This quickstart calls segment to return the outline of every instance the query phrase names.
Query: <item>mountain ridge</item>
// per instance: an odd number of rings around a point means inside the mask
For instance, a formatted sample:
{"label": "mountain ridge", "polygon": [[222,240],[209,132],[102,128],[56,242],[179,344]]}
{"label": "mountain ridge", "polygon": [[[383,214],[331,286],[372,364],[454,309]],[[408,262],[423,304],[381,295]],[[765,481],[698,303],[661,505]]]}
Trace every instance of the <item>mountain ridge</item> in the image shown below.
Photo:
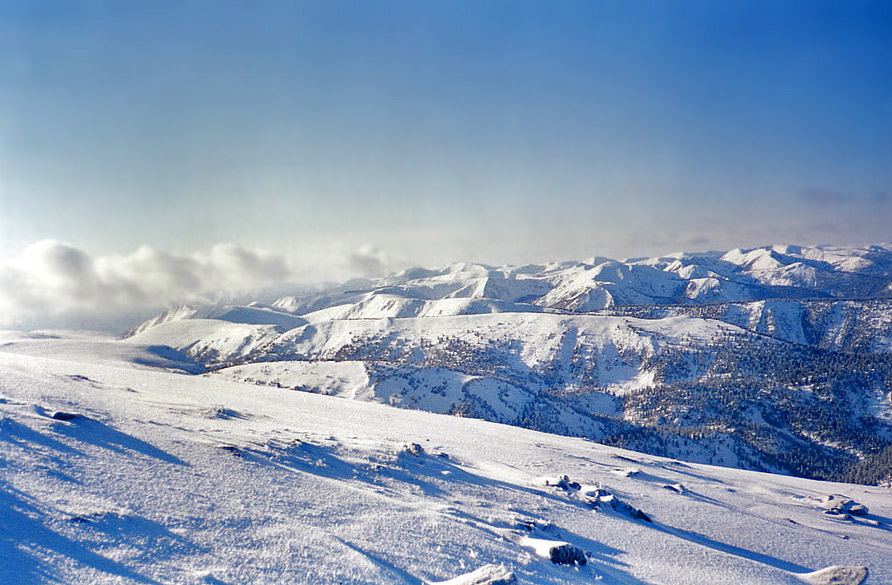
{"label": "mountain ridge", "polygon": [[[858,248],[768,246],[747,250],[674,255],[621,262],[607,259],[510,267],[457,263],[439,270],[411,269],[383,278],[358,281],[300,297],[284,297],[270,304],[176,309],[134,328],[125,342],[167,345],[191,357],[218,376],[250,378],[254,382],[490,420],[560,434],[583,437],[662,455],[821,478],[842,478],[865,471],[858,467],[868,460],[880,481],[892,470],[882,471],[892,447],[892,248],[877,245]],[[328,380],[343,368],[344,388]]]}

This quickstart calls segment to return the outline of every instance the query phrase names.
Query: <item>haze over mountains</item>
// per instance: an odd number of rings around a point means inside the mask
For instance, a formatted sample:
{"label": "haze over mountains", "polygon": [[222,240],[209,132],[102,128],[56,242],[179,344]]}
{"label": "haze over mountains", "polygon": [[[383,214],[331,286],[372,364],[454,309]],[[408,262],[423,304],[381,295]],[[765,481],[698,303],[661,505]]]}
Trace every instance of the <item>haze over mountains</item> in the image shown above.
{"label": "haze over mountains", "polygon": [[440,270],[414,269],[380,279],[355,281],[308,295],[284,297],[269,305],[179,307],[130,331],[127,342],[174,348],[190,361],[191,371],[208,370],[208,375],[489,420],[559,434],[584,437],[651,453],[702,462],[815,477],[876,482],[892,478],[892,407],[892,249],[881,245],[860,248],[775,246],[763,248],[618,261],[606,259],[515,267],[456,264]]}

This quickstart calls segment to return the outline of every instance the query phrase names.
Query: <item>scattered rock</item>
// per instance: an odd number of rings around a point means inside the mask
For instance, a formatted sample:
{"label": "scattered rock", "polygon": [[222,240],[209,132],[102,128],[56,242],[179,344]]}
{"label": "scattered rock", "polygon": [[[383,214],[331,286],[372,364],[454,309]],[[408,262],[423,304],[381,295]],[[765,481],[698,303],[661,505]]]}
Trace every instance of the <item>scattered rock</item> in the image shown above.
{"label": "scattered rock", "polygon": [[[650,517],[642,511],[622,501],[608,490],[602,487],[584,488],[577,482],[571,481],[566,474],[555,480],[545,480],[545,485],[562,489],[568,492],[577,492],[581,491],[585,501],[592,509],[598,509],[603,505],[608,505],[614,510],[628,515],[633,518],[651,522]],[[679,485],[678,487],[683,490],[684,488]]]}
{"label": "scattered rock", "polygon": [[242,457],[242,453],[237,447],[230,445],[221,445],[220,448],[231,453],[234,457]]}
{"label": "scattered rock", "polygon": [[685,489],[683,485],[681,484],[673,484],[669,485],[664,485],[663,488],[680,494],[684,494],[685,493]]}
{"label": "scattered rock", "polygon": [[825,510],[823,513],[826,515],[830,516],[834,519],[837,520],[852,521],[852,516],[848,514],[835,510]]}
{"label": "scattered rock", "polygon": [[70,379],[74,381],[79,381],[92,382],[94,381],[87,377],[86,376],[73,374],[73,375],[66,376]]}
{"label": "scattered rock", "polygon": [[552,479],[545,479],[545,485],[551,487],[555,487],[569,491],[571,490],[576,491],[581,490],[581,485],[577,482],[571,481],[567,475],[564,475],[556,480]]}
{"label": "scattered rock", "polygon": [[854,503],[850,508],[848,512],[854,516],[866,516],[868,513],[868,509],[865,505]]}
{"label": "scattered rock", "polygon": [[603,505],[608,505],[615,511],[626,514],[633,518],[651,522],[650,517],[641,510],[634,507],[622,501],[608,490],[599,487],[584,493],[588,505],[594,509],[598,509]]}
{"label": "scattered rock", "polygon": [[531,532],[535,529],[537,525],[535,520],[527,518],[516,518],[515,521],[515,527],[519,529],[523,530],[527,532]]}
{"label": "scattered rock", "polygon": [[404,452],[411,455],[418,457],[422,456],[426,453],[423,448],[420,444],[416,443],[411,443],[405,446]]}
{"label": "scattered rock", "polygon": [[55,420],[66,421],[70,421],[79,418],[78,414],[68,412],[60,411],[56,411],[51,414],[50,418]]}
{"label": "scattered rock", "polygon": [[578,547],[568,544],[563,544],[551,548],[549,552],[550,560],[555,564],[574,565],[585,566],[588,562],[584,551]]}
{"label": "scattered rock", "polygon": [[612,493],[605,488],[601,487],[594,487],[596,488],[587,489],[583,494],[588,500],[592,501],[596,500],[600,502],[601,501],[607,502],[614,497]]}
{"label": "scattered rock", "polygon": [[821,505],[825,510],[825,514],[844,516],[844,515],[859,516],[866,516],[869,511],[867,507],[846,496],[838,494],[833,494],[823,498]]}
{"label": "scattered rock", "polygon": [[652,522],[649,516],[639,509],[634,508],[629,512],[629,516],[635,519],[643,520],[647,522]]}

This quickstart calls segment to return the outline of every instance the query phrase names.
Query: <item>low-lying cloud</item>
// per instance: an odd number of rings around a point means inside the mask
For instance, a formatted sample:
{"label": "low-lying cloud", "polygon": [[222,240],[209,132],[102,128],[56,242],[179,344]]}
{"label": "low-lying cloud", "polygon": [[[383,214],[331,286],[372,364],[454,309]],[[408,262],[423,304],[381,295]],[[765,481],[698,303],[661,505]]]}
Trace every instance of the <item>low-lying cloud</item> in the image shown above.
{"label": "low-lying cloud", "polygon": [[371,278],[381,276],[385,273],[386,266],[384,258],[380,251],[371,246],[363,246],[351,253],[348,259],[348,264],[350,269],[362,276]]}
{"label": "low-lying cloud", "polygon": [[302,253],[287,254],[246,248],[232,244],[219,244],[206,251],[190,254],[176,254],[144,246],[131,253],[122,255],[93,256],[76,246],[52,240],[42,240],[27,247],[19,256],[0,263],[0,328],[27,328],[72,327],[108,330],[122,330],[163,309],[186,303],[236,302],[287,292],[324,281],[338,281],[353,277],[374,276],[386,271],[385,258],[369,245],[353,249],[343,245]]}

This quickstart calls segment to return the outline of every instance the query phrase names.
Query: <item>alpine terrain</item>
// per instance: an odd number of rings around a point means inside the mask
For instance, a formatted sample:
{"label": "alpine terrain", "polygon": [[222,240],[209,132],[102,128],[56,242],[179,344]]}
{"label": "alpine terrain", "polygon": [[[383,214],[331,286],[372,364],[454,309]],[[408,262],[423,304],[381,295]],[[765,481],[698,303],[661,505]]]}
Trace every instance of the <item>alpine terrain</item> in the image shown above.
{"label": "alpine terrain", "polygon": [[581,262],[515,267],[457,264],[442,270],[413,269],[381,280],[355,281],[308,295],[282,298],[270,305],[177,308],[129,332],[126,343],[175,348],[213,377],[382,403],[398,407],[482,419],[690,461],[815,478],[874,483],[892,479],[892,247],[849,248],[776,246],[756,249],[620,261],[596,258]]}
{"label": "alpine terrain", "polygon": [[266,304],[177,308],[144,323],[120,339],[80,331],[0,332],[0,583],[379,584],[495,585],[516,583],[878,585],[892,582],[892,248],[773,247],[750,250],[514,267],[457,264],[441,270],[413,269],[382,279],[354,281]]}

